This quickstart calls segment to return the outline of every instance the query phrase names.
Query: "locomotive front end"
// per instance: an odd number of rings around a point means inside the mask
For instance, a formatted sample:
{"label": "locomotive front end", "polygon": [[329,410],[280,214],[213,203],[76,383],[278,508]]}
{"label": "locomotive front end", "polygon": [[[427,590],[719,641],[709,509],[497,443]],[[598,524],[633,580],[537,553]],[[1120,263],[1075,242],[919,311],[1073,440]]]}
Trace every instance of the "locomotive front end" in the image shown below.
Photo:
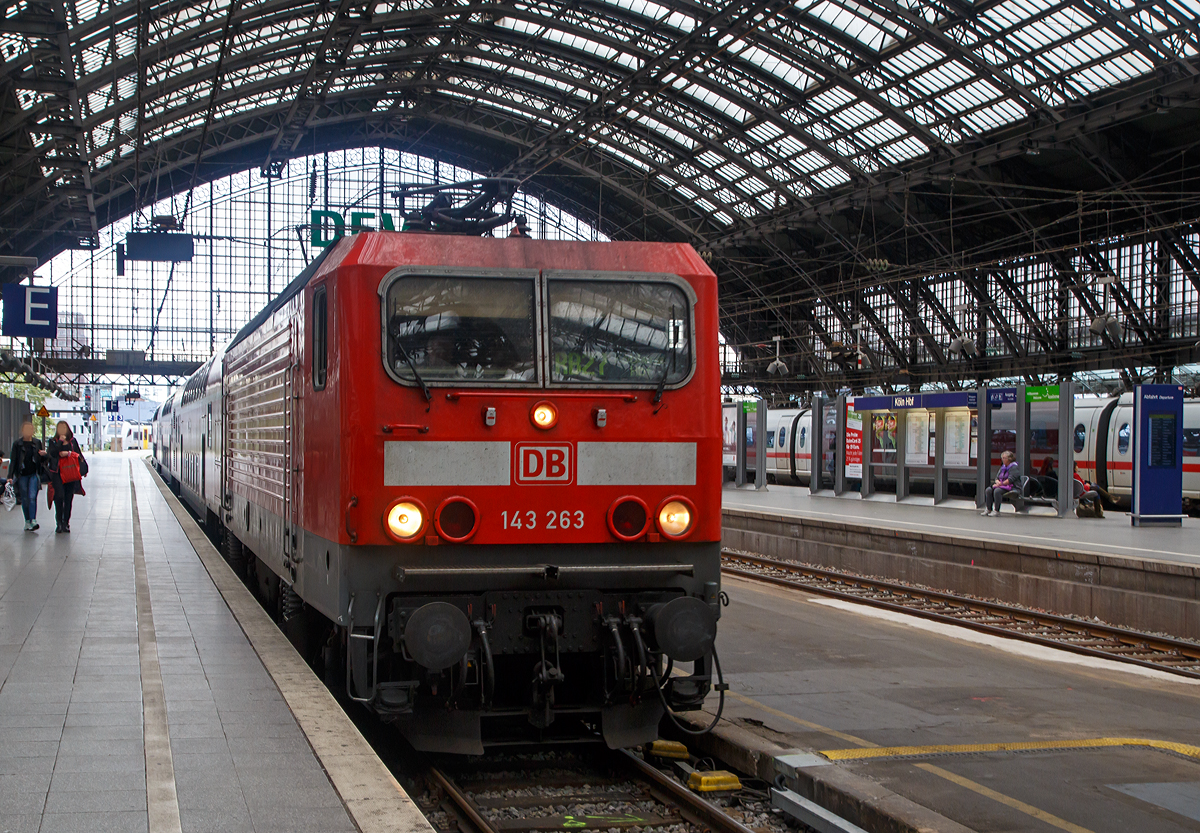
{"label": "locomotive front end", "polygon": [[[391,721],[420,749],[477,753],[487,744],[598,731],[613,748],[653,740],[665,711],[698,709],[714,684],[714,647],[719,611],[720,466],[715,280],[691,248],[642,244],[558,244],[522,241],[555,268],[403,267],[390,269],[374,287],[381,344],[374,375],[357,362],[350,381],[362,439],[348,450],[347,547],[341,587],[348,692]],[[618,245],[638,249],[640,260],[669,268],[635,272],[598,268],[561,268],[583,249],[593,254]]]}

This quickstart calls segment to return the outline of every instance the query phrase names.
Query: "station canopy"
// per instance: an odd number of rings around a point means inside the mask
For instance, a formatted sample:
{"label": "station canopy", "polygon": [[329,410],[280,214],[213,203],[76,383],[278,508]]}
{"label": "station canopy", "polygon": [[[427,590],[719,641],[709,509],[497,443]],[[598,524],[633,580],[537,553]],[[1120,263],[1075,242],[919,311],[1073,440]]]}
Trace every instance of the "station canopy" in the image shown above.
{"label": "station canopy", "polygon": [[[99,229],[160,199],[243,169],[279,177],[291,159],[331,150],[378,145],[435,157],[465,168],[521,177],[531,191],[613,237],[687,241],[705,254],[722,280],[722,330],[754,374],[755,357],[774,358],[773,336],[780,336],[796,384],[922,381],[1099,367],[1173,366],[1187,360],[1179,346],[1198,335],[1196,136],[1200,121],[1200,5],[1194,0],[768,0],[723,2],[410,0],[404,2],[4,0],[0,34],[0,254],[49,257],[66,248],[94,246]],[[1088,333],[1097,315],[1121,315],[1121,336]],[[956,336],[977,348],[975,357],[948,348]],[[1116,285],[1090,278],[1112,271]]]}

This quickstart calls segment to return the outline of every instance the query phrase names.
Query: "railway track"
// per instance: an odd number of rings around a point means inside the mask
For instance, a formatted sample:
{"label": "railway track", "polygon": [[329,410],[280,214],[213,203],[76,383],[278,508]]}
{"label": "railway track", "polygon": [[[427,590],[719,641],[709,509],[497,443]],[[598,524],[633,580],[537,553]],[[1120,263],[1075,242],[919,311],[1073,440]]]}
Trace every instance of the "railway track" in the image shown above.
{"label": "railway track", "polygon": [[606,751],[586,755],[502,757],[469,763],[454,771],[432,765],[426,772],[425,812],[440,833],[534,833],[538,831],[634,830],[664,833],[771,833],[765,826],[751,828],[629,751]]}
{"label": "railway track", "polygon": [[994,635],[1018,639],[1086,655],[1115,660],[1193,678],[1200,678],[1200,644],[1184,640],[1056,615],[996,602],[975,599],[884,580],[851,575],[827,569],[731,550],[722,550],[722,571],[728,574],[953,624]]}

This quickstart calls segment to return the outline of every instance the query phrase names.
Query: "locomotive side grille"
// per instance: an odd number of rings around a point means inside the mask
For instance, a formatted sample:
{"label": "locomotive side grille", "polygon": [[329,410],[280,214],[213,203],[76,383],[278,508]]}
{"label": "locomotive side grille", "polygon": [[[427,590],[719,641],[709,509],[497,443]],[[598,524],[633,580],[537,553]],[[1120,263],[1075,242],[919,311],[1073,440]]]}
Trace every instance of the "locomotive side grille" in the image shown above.
{"label": "locomotive side grille", "polygon": [[293,360],[293,347],[290,330],[285,324],[255,343],[252,348],[229,360],[226,379],[227,411],[227,455],[228,479],[233,490],[280,516],[284,516],[287,392],[286,375]]}

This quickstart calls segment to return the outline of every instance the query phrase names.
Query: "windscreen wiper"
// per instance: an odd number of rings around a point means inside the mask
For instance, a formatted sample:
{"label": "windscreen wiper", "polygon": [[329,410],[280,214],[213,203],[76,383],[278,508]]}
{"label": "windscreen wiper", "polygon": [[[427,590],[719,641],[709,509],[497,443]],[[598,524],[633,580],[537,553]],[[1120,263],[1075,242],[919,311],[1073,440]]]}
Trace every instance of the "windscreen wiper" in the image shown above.
{"label": "windscreen wiper", "polygon": [[400,339],[393,335],[393,341],[404,359],[414,375],[414,379],[420,387],[427,403],[427,413],[430,409],[430,405],[432,398],[432,394],[428,386],[421,376],[413,360],[403,345]]}

